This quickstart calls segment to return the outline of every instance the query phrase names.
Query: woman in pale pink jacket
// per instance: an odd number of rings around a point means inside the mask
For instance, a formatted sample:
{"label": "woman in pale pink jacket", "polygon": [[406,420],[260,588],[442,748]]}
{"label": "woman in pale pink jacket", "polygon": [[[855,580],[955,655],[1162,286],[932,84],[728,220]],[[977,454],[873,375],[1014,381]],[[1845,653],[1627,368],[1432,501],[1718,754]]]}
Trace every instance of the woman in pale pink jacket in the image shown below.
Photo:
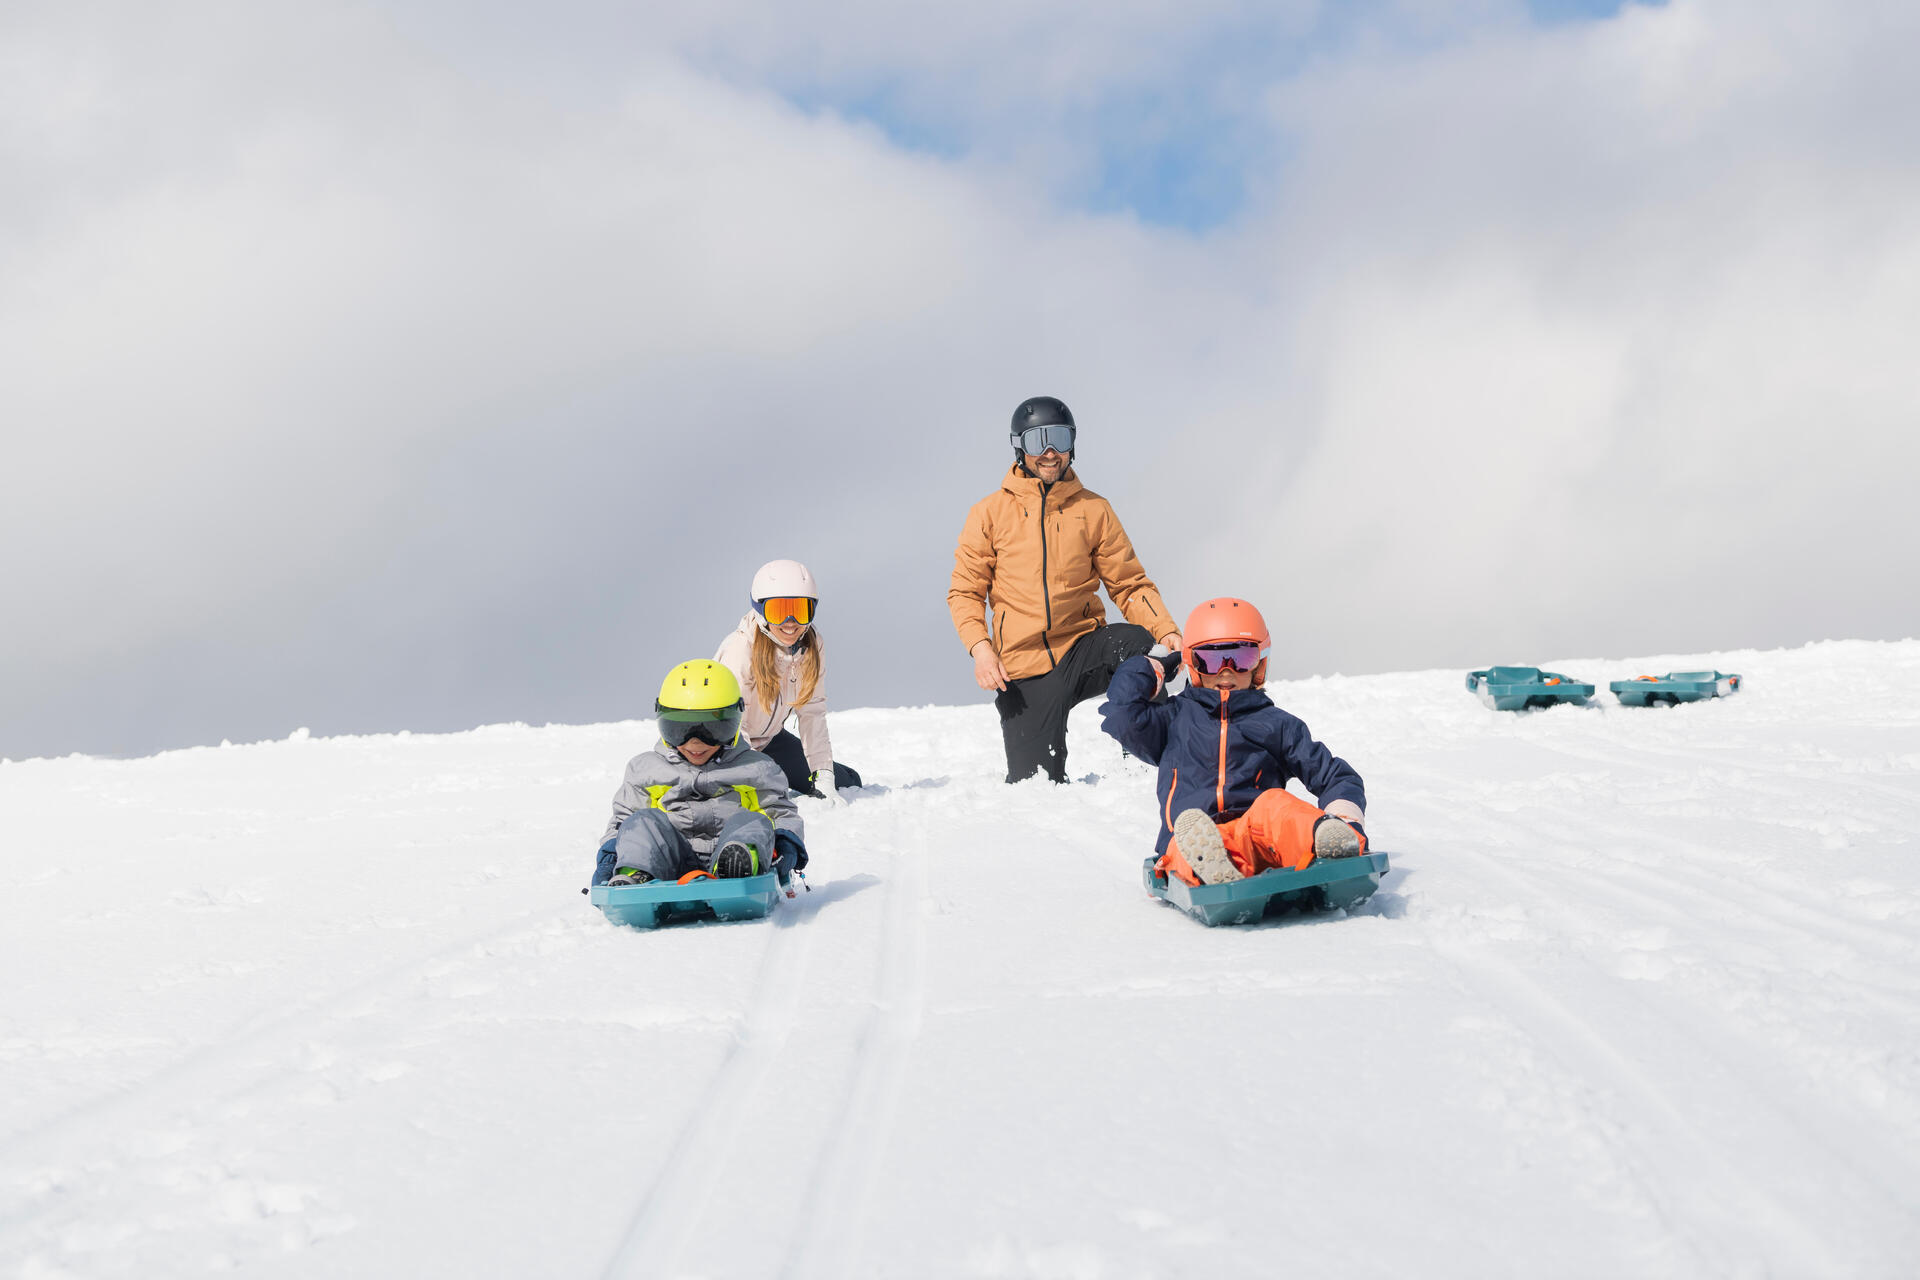
{"label": "woman in pale pink jacket", "polygon": [[[738,679],[746,705],[739,731],[753,749],[772,757],[784,770],[792,790],[805,795],[837,799],[837,789],[862,786],[859,773],[834,759],[827,727],[821,640],[813,624],[818,602],[817,586],[810,572],[799,561],[781,560],[765,564],[754,576],[751,592],[754,607],[719,647],[714,659],[729,668]],[[798,737],[784,727],[790,718],[797,719]]]}

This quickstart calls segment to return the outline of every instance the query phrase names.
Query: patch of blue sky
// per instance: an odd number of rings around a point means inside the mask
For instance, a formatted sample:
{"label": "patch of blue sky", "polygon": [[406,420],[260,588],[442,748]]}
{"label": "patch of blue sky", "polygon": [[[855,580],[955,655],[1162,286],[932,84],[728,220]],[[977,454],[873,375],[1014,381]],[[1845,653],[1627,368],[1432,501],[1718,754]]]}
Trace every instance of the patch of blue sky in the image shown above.
{"label": "patch of blue sky", "polygon": [[1584,21],[1606,20],[1617,16],[1622,10],[1632,7],[1664,7],[1666,0],[1527,0],[1527,9],[1533,20],[1543,25],[1554,25]]}
{"label": "patch of blue sky", "polygon": [[1095,213],[1130,213],[1147,224],[1204,233],[1230,222],[1246,203],[1250,166],[1273,151],[1273,138],[1257,117],[1204,103],[1170,103],[1157,95],[1137,94],[1107,104],[1092,129],[1097,156],[1088,181],[1063,195]]}
{"label": "patch of blue sky", "polygon": [[[1084,160],[1054,188],[1063,205],[1101,214],[1130,214],[1144,223],[1202,234],[1230,223],[1244,209],[1251,189],[1271,188],[1281,175],[1287,140],[1274,136],[1260,108],[1263,87],[1284,82],[1313,60],[1336,56],[1359,34],[1411,51],[1446,45],[1469,33],[1467,27],[1395,23],[1391,0],[1357,0],[1350,4],[1324,7],[1306,24],[1278,27],[1256,23],[1220,32],[1189,51],[1172,74],[1154,83],[1114,86],[1094,108],[1066,113],[1047,123]],[[788,86],[782,95],[806,111],[828,110],[875,126],[896,147],[949,160],[998,149],[988,131],[1005,127],[1004,117],[914,93],[898,81],[870,78],[863,84]],[[1667,0],[1520,0],[1528,19],[1542,27],[1609,20],[1631,6],[1662,7]]]}
{"label": "patch of blue sky", "polygon": [[787,89],[781,96],[808,114],[827,110],[850,120],[858,121],[878,128],[894,147],[953,161],[972,149],[970,122],[963,113],[920,107],[893,82],[851,88],[818,86]]}

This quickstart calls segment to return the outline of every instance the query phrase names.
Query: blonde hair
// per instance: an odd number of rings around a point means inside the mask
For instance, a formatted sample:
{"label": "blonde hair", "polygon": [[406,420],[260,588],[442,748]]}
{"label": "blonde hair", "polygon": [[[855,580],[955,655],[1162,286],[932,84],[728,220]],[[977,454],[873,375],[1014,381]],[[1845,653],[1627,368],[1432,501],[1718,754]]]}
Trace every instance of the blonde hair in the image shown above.
{"label": "blonde hair", "polygon": [[[777,645],[764,631],[756,627],[753,633],[750,673],[761,709],[770,712],[775,705],[780,678],[776,665]],[[812,699],[819,682],[821,667],[820,646],[814,629],[809,627],[799,643],[802,657],[801,678],[795,706],[804,705]]]}

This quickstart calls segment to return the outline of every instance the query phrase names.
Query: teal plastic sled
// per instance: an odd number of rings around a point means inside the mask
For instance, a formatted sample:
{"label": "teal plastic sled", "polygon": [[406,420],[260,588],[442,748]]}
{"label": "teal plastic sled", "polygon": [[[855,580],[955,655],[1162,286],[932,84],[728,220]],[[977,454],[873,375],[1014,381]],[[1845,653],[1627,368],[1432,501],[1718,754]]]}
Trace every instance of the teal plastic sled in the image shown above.
{"label": "teal plastic sled", "polygon": [[1609,687],[1622,704],[1636,706],[1689,702],[1728,696],[1740,688],[1741,676],[1713,671],[1673,672],[1661,677],[1643,676],[1635,679],[1612,682]]}
{"label": "teal plastic sled", "polygon": [[1583,706],[1595,691],[1595,686],[1559,673],[1543,671],[1536,667],[1497,666],[1468,673],[1465,687],[1493,709],[1504,711],[1536,706],[1551,706],[1565,702]]}
{"label": "teal plastic sled", "polygon": [[753,920],[767,916],[782,893],[774,871],[755,876],[731,879],[702,878],[687,884],[654,882],[628,886],[599,885],[591,887],[588,899],[614,923],[645,929],[683,920],[714,919],[725,921]]}
{"label": "teal plastic sled", "polygon": [[1303,870],[1270,869],[1255,876],[1227,884],[1190,886],[1177,877],[1167,877],[1155,871],[1156,856],[1149,856],[1144,863],[1144,879],[1147,890],[1209,926],[1252,923],[1266,916],[1291,910],[1314,911],[1351,908],[1371,897],[1390,865],[1385,852],[1372,852],[1351,858],[1316,860]]}

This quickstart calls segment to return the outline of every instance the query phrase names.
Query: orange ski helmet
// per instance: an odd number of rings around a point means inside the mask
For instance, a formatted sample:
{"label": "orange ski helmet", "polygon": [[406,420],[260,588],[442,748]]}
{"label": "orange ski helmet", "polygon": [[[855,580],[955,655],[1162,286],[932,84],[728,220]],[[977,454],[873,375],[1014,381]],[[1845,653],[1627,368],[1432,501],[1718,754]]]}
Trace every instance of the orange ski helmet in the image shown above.
{"label": "orange ski helmet", "polygon": [[1194,648],[1204,645],[1238,642],[1258,644],[1260,658],[1252,673],[1252,686],[1263,686],[1271,637],[1268,627],[1259,611],[1248,601],[1230,597],[1219,597],[1201,603],[1189,615],[1182,631],[1183,644],[1182,657],[1187,666],[1190,680],[1196,675],[1193,657]]}

